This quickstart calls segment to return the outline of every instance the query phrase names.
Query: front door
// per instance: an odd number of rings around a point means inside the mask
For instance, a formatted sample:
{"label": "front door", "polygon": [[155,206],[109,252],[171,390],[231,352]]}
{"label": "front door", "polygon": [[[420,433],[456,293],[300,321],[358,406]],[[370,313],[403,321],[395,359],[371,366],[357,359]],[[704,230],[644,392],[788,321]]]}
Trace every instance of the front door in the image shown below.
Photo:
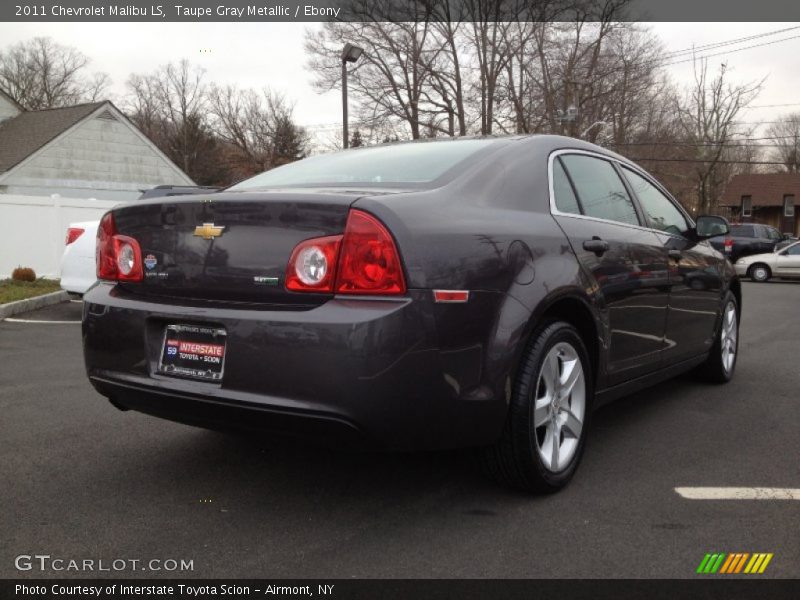
{"label": "front door", "polygon": [[606,385],[613,385],[645,374],[658,368],[664,346],[664,329],[668,297],[667,260],[660,250],[655,233],[642,227],[639,215],[614,163],[593,155],[565,153],[553,160],[553,184],[556,207],[554,216],[568,238],[581,264],[597,287],[604,319],[608,349],[605,367]]}
{"label": "front door", "polygon": [[662,254],[669,263],[669,304],[665,332],[664,365],[675,363],[707,352],[712,345],[715,327],[719,315],[722,280],[721,266],[723,260],[706,240],[698,242],[691,239],[689,222],[683,212],[674,201],[653,182],[642,173],[624,167],[623,171],[643,210],[648,223],[656,232]]}
{"label": "front door", "polygon": [[790,277],[795,278],[800,277],[800,243],[796,243],[778,252],[776,259],[776,263],[774,275],[780,277]]}

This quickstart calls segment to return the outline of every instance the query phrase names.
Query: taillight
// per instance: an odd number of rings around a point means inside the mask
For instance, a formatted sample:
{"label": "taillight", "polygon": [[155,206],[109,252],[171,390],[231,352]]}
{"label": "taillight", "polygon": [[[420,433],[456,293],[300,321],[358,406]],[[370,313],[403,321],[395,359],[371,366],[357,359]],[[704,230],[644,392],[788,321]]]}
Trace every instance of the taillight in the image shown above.
{"label": "taillight", "polygon": [[70,227],[67,231],[66,236],[65,245],[69,245],[76,241],[85,231],[83,228],[78,228]]}
{"label": "taillight", "polygon": [[403,294],[406,290],[400,258],[393,239],[382,223],[367,213],[357,210],[350,210],[342,243],[335,291],[344,294],[371,294],[392,295]]}
{"label": "taillight", "polygon": [[334,287],[336,264],[339,248],[343,235],[311,239],[301,242],[293,251],[287,269],[286,288],[293,291],[332,292]]}
{"label": "taillight", "polygon": [[358,295],[396,295],[405,293],[406,289],[399,255],[393,239],[381,222],[367,213],[357,210],[350,210],[344,234],[306,240],[297,245],[293,251],[287,268],[286,287],[289,291],[312,292],[322,292]]}
{"label": "taillight", "polygon": [[724,241],[724,248],[726,252],[731,252],[733,248],[734,242],[732,238],[726,238]]}
{"label": "taillight", "polygon": [[114,251],[113,238],[116,232],[112,213],[107,213],[100,221],[98,228],[96,247],[96,261],[97,267],[96,272],[98,279],[115,280],[117,274],[116,259]]}
{"label": "taillight", "polygon": [[137,241],[131,237],[117,234],[112,213],[108,213],[101,219],[98,228],[96,251],[97,279],[116,281],[141,281],[143,277],[141,250]]}

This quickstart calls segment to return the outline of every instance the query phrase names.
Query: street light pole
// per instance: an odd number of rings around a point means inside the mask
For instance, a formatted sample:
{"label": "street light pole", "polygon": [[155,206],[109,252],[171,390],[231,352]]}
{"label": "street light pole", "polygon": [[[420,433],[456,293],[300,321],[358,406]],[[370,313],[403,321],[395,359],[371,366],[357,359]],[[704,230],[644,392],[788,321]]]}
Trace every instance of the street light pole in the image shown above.
{"label": "street light pole", "polygon": [[347,67],[347,62],[356,62],[363,52],[363,48],[346,43],[341,53],[342,71],[342,99],[343,121],[343,148],[347,149],[349,146],[348,115]]}
{"label": "street light pole", "polygon": [[342,59],[342,95],[343,127],[343,148],[346,149],[349,147],[348,114],[348,102],[347,79],[347,61]]}

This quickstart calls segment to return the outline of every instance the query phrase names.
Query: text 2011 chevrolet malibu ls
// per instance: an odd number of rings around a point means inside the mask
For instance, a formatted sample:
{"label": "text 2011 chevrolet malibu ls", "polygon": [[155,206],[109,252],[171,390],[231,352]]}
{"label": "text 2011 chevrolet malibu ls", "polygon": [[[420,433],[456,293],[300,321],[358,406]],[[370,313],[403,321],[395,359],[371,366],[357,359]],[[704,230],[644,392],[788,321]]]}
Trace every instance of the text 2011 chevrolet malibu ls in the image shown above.
{"label": "text 2011 chevrolet malibu ls", "polygon": [[213,195],[151,200],[116,208],[103,217],[98,234],[98,284],[85,295],[83,330],[86,369],[92,385],[116,406],[201,426],[238,429],[398,449],[485,446],[485,465],[502,481],[525,489],[552,491],[567,484],[581,457],[593,407],[692,368],[720,383],[730,380],[735,369],[741,297],[740,283],[730,263],[706,241],[710,235],[727,233],[726,220],[702,216],[695,223],[657,181],[629,160],[590,144],[556,135],[421,142],[351,150],[307,159],[269,171]]}

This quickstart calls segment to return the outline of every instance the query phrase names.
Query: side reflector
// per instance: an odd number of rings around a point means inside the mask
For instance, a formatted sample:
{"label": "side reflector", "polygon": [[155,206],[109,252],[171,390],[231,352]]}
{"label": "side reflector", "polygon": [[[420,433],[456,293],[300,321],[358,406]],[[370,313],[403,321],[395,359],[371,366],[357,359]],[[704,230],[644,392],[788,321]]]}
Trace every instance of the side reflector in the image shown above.
{"label": "side reflector", "polygon": [[463,290],[434,290],[434,298],[436,303],[464,303],[468,301],[469,295],[469,291]]}

